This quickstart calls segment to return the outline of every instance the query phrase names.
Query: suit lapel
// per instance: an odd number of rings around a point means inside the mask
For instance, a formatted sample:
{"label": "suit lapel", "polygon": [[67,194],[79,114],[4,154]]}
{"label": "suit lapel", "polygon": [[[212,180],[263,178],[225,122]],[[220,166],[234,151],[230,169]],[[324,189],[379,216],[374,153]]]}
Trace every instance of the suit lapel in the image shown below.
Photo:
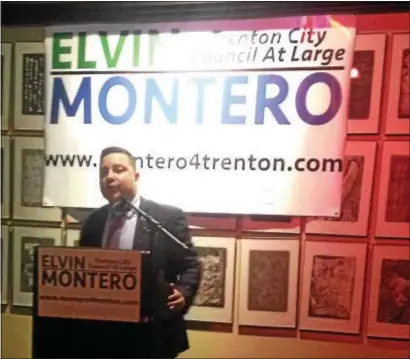
{"label": "suit lapel", "polygon": [[[145,220],[139,215],[138,214],[136,228],[134,236],[134,242],[133,249],[136,250],[149,250],[149,245],[150,235],[148,230],[147,232]],[[149,214],[150,208],[148,201],[142,197],[141,196],[140,205],[139,207],[145,212]]]}

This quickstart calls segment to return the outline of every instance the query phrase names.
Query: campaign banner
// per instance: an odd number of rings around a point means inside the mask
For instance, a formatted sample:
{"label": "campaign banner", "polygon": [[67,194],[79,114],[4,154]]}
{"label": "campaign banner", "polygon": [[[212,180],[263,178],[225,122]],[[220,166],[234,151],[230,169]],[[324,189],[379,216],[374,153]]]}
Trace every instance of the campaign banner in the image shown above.
{"label": "campaign banner", "polygon": [[355,16],[351,15],[323,16],[154,24],[101,24],[49,27],[46,31],[46,82],[47,93],[45,135],[46,168],[45,173],[44,206],[93,208],[106,203],[99,190],[99,159],[102,149],[111,146],[121,146],[130,151],[135,158],[140,176],[138,187],[141,196],[166,204],[177,206],[190,213],[261,214],[307,216],[339,216],[343,177],[343,156],[347,124],[350,79],[355,37]]}
{"label": "campaign banner", "polygon": [[110,251],[95,249],[85,249],[58,247],[39,247],[37,259],[37,300],[38,316],[126,322],[139,322],[141,318],[140,308],[141,286],[141,253],[137,251]]}

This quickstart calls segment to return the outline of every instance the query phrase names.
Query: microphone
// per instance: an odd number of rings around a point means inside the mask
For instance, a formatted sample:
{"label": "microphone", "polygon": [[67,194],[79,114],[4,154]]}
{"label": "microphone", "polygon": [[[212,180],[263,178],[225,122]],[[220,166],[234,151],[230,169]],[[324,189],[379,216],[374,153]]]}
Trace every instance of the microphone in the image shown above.
{"label": "microphone", "polygon": [[118,213],[118,215],[124,215],[128,218],[132,217],[133,213],[140,215],[142,219],[143,219],[151,225],[156,229],[172,240],[181,247],[187,250],[190,248],[184,243],[177,238],[170,232],[159,222],[147,213],[140,208],[133,205],[130,201],[123,197],[120,201],[115,204],[113,208],[114,209],[114,213]]}
{"label": "microphone", "polygon": [[129,209],[127,207],[126,202],[125,204],[126,199],[124,198],[120,198],[122,199],[118,201],[113,205],[112,210],[113,216],[118,218],[119,217],[125,217],[128,219],[130,219],[132,217],[133,213],[130,213]]}

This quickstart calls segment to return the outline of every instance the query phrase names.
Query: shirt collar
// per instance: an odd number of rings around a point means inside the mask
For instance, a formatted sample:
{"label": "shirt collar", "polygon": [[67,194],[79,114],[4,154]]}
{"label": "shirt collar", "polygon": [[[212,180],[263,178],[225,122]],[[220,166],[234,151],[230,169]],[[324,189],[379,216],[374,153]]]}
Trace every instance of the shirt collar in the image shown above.
{"label": "shirt collar", "polygon": [[139,208],[141,200],[141,198],[139,194],[136,194],[136,195],[131,202],[135,207]]}
{"label": "shirt collar", "polygon": [[[141,198],[138,194],[132,199],[134,200],[130,201],[133,206],[137,208],[139,208],[141,200]],[[130,209],[128,213],[127,214],[128,218],[131,218],[137,215],[138,214],[134,211]]]}

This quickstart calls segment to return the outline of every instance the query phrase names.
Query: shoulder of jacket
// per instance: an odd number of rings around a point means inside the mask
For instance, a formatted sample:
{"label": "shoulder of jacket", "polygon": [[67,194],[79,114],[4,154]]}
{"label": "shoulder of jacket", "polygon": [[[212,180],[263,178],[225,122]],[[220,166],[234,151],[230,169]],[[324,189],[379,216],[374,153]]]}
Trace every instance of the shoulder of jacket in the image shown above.
{"label": "shoulder of jacket", "polygon": [[147,207],[155,211],[164,212],[171,214],[176,214],[183,213],[182,209],[176,206],[161,203],[148,199],[144,198],[145,204]]}
{"label": "shoulder of jacket", "polygon": [[100,219],[105,216],[108,215],[109,205],[107,205],[109,204],[105,205],[92,211],[85,220],[84,223],[90,223],[96,220]]}

